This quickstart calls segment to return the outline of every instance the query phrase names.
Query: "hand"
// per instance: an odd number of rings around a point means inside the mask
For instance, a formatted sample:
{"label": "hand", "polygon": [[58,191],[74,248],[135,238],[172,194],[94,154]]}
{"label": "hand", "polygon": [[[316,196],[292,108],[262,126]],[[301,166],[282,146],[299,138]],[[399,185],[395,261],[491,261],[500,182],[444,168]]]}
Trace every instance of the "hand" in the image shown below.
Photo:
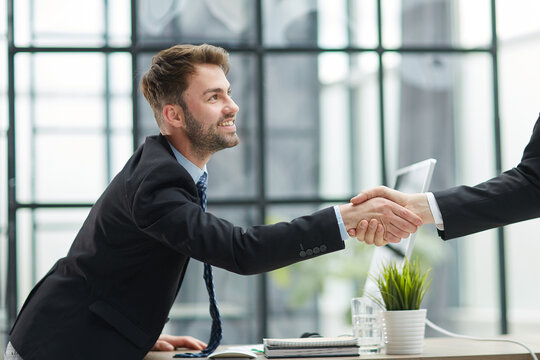
{"label": "hand", "polygon": [[153,351],[174,351],[178,347],[184,347],[189,349],[198,350],[202,350],[208,346],[203,342],[193,337],[189,336],[176,336],[161,334],[155,344],[151,349]]}
{"label": "hand", "polygon": [[[407,194],[382,186],[364,191],[355,197],[351,199],[351,203],[355,204],[359,204],[370,199],[377,197],[382,197],[395,202],[419,215],[422,219],[423,223],[433,223],[434,221],[426,195],[421,193],[413,194]],[[367,222],[361,222],[356,229],[349,229],[348,232],[350,236],[356,236],[359,241],[364,241],[368,243],[374,238],[373,232],[365,229]],[[370,221],[371,227],[376,227],[379,225],[375,218]]]}
{"label": "hand", "polygon": [[426,194],[424,193],[417,193],[411,194],[403,193],[393,189],[384,186],[380,186],[367,190],[363,191],[359,194],[351,199],[351,203],[356,205],[373,198],[380,197],[390,200],[402,206],[420,216],[424,224],[433,223],[434,219],[430,209]]}
{"label": "hand", "polygon": [[[389,242],[398,242],[403,238],[408,236],[416,231],[418,226],[422,225],[422,219],[409,210],[387,199],[378,197],[370,199],[365,199],[356,206],[351,203],[340,206],[340,210],[346,229],[358,229],[359,239],[369,244],[374,244],[378,246],[386,245]],[[373,219],[368,224],[367,219]]]}

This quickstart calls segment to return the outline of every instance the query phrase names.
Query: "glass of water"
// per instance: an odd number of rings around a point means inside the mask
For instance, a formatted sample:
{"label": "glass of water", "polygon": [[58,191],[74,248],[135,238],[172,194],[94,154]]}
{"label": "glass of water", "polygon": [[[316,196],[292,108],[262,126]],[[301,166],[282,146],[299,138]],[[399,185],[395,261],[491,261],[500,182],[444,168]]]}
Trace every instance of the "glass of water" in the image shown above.
{"label": "glass of water", "polygon": [[383,342],[382,335],[382,321],[381,312],[379,306],[367,297],[361,297],[351,299],[351,308],[352,318],[353,334],[358,340],[359,349],[360,353],[379,353],[382,347]]}

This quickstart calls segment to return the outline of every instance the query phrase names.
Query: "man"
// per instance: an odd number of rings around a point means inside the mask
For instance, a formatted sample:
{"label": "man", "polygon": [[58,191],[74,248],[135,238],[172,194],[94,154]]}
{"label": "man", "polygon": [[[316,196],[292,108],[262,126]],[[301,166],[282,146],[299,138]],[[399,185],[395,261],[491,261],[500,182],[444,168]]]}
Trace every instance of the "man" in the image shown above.
{"label": "man", "polygon": [[[445,240],[463,236],[477,232],[535,218],[540,217],[540,116],[536,122],[529,142],[525,149],[520,163],[515,167],[489,180],[472,187],[466,186],[459,186],[438,192],[422,194],[406,194],[384,187],[379,187],[363,192],[350,200],[354,204],[359,204],[366,200],[381,197],[394,201],[411,210],[420,216],[424,223],[435,223],[438,229],[439,235]],[[357,235],[360,240],[364,240],[368,243],[373,243],[376,237],[371,229],[357,228]],[[348,233],[355,235],[354,231]]]}
{"label": "man", "polygon": [[[142,78],[141,88],[152,108],[161,133],[146,139],[94,205],[65,258],[60,259],[29,295],[11,331],[9,352],[20,359],[142,359],[151,348],[160,349],[184,346],[199,350],[207,345],[193,338],[159,336],[181,285],[187,264],[191,258],[241,274],[261,273],[320,255],[343,249],[348,228],[356,228],[360,220],[374,218],[380,224],[373,229],[379,236],[377,245],[398,241],[416,230],[421,223],[420,218],[408,210],[385,199],[373,199],[356,206],[348,204],[328,208],[286,223],[242,229],[205,211],[206,164],[214,152],[237,145],[239,141],[236,131],[236,115],[239,109],[231,97],[230,85],[226,77],[229,67],[228,55],[223,49],[207,45],[179,45],[162,51],[153,58],[151,68]],[[219,314],[212,311],[213,320],[210,353],[220,340]],[[213,310],[213,288],[205,266],[205,276]]]}

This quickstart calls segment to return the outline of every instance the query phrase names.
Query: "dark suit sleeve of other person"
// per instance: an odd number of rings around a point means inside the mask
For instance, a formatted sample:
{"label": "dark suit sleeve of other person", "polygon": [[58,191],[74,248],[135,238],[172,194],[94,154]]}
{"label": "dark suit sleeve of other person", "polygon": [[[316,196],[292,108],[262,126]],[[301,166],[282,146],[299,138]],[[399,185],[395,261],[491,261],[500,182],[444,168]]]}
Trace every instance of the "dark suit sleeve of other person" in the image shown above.
{"label": "dark suit sleeve of other person", "polygon": [[[158,339],[182,282],[188,260],[194,258],[240,274],[251,274],[263,272],[344,248],[334,210],[330,207],[292,221],[243,229],[202,210],[193,179],[177,161],[163,136],[148,138],[114,179],[91,210],[66,257],[59,260],[52,269],[34,288],[24,304],[12,329],[10,339],[15,349],[25,360],[44,359],[142,359]],[[214,181],[228,181],[217,177]]]}
{"label": "dark suit sleeve of other person", "polygon": [[474,187],[460,186],[443,191],[433,192],[440,209],[445,229],[438,234],[444,239],[450,239],[509,224],[534,218],[540,217],[540,117],[534,126],[533,133],[528,144],[525,149],[520,163],[516,167]]}

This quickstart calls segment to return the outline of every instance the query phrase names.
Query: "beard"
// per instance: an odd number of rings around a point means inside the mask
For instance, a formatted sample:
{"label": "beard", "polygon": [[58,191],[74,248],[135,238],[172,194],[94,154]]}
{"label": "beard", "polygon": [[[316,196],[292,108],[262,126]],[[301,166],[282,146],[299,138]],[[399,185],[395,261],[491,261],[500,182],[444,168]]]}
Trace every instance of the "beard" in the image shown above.
{"label": "beard", "polygon": [[240,142],[236,132],[229,134],[220,134],[217,128],[217,123],[218,123],[228,118],[226,117],[221,117],[216,123],[216,127],[211,127],[207,129],[204,129],[203,125],[197,120],[189,110],[185,106],[186,135],[191,142],[193,147],[193,150],[200,154],[212,154],[220,150],[236,146]]}

